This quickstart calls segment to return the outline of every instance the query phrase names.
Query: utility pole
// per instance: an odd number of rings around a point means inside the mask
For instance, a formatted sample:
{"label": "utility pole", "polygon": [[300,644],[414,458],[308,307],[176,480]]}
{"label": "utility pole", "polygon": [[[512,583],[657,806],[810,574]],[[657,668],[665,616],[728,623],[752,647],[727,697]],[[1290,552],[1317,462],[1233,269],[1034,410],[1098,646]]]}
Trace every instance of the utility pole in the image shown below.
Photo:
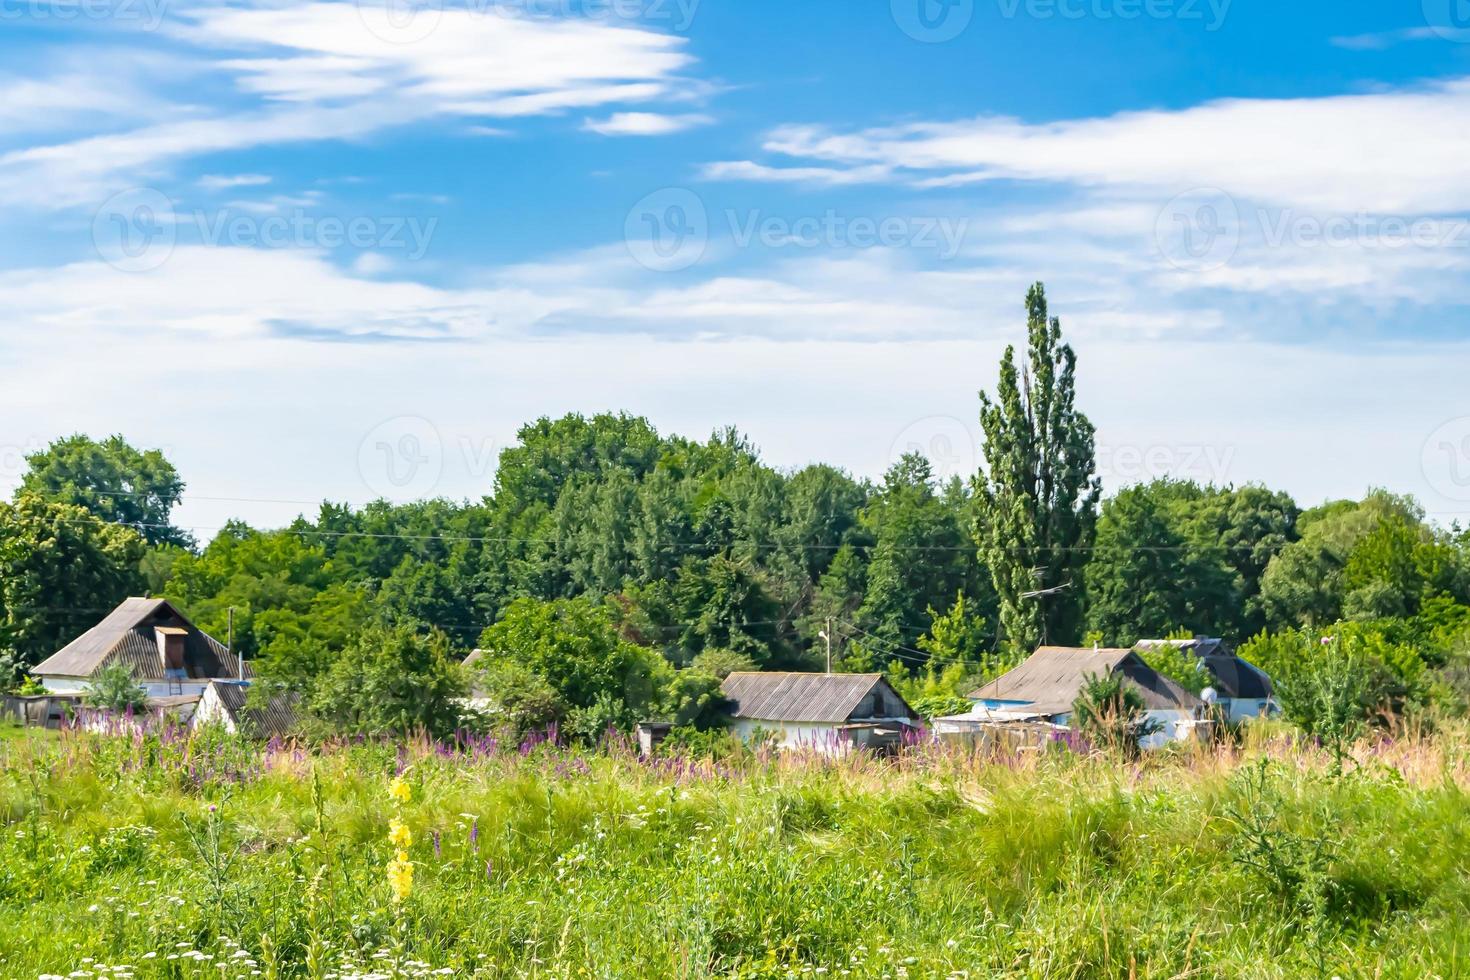
{"label": "utility pole", "polygon": [[832,620],[829,616],[825,621],[825,629],[819,632],[819,636],[825,641],[826,657],[826,673],[830,675],[832,672],[832,651],[831,647],[832,643],[831,635],[833,627]]}

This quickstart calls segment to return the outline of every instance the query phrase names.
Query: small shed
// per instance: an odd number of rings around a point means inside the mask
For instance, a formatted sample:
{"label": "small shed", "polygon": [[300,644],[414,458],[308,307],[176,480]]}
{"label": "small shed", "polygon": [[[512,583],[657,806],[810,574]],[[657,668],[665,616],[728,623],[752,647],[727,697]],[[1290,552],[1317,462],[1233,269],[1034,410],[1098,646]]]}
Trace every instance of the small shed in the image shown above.
{"label": "small shed", "polygon": [[835,754],[860,746],[882,752],[897,750],[906,734],[916,729],[923,721],[881,674],[830,674],[791,672],[733,672],[722,684],[734,732],[747,741],[759,736],[771,738],[782,749],[806,749]]}
{"label": "small shed", "polygon": [[272,694],[256,705],[249,702],[250,683],[237,681],[213,681],[206,687],[193,716],[193,725],[197,727],[215,723],[232,733],[241,733],[254,738],[267,739],[287,736],[296,730],[299,719],[299,699],[297,695],[287,692]]}

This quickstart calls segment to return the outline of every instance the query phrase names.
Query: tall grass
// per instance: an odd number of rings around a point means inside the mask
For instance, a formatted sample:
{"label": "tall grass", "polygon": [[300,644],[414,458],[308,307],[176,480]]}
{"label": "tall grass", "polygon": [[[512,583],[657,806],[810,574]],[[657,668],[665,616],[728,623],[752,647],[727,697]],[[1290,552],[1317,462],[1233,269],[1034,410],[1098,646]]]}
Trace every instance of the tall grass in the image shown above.
{"label": "tall grass", "polygon": [[[922,745],[894,759],[754,755],[717,761],[677,757],[641,762],[620,742],[590,752],[544,743],[528,747],[344,744],[312,750],[163,731],[131,736],[78,733],[0,743],[0,976],[337,977],[450,975],[484,977],[1450,977],[1470,975],[1468,741],[1459,732],[1357,743],[1345,776],[1333,777],[1330,757],[1281,730],[1262,726],[1241,748],[1187,748],[1123,762],[1062,749],[1000,756]],[[398,904],[387,884],[389,814],[400,814],[412,832],[413,892]],[[390,801],[386,787],[399,772],[413,790],[408,803]]]}

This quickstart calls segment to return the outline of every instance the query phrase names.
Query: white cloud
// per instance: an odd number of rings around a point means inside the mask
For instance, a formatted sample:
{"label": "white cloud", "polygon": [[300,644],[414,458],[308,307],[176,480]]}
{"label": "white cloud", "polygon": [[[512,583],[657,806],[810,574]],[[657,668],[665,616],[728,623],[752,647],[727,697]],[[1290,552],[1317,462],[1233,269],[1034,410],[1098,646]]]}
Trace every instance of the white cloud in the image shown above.
{"label": "white cloud", "polygon": [[[359,137],[390,127],[443,117],[522,117],[625,104],[683,100],[696,85],[679,74],[694,63],[683,37],[586,20],[514,16],[500,11],[443,10],[432,32],[412,43],[398,43],[371,26],[371,6],[347,2],[317,2],[294,6],[213,7],[180,13],[169,34],[195,51],[194,72],[224,74],[248,101],[227,109],[171,104],[160,94],[145,100],[164,121],[129,129],[112,128],[64,142],[16,147],[0,155],[0,203],[40,207],[92,205],[129,184],[161,178],[182,158],[262,146]],[[25,89],[22,103],[28,118],[44,114],[72,82]]]}
{"label": "white cloud", "polygon": [[239,174],[235,175],[206,175],[201,177],[196,181],[197,185],[206,190],[217,190],[266,185],[270,183],[272,178],[266,175],[254,174]]}
{"label": "white cloud", "polygon": [[1329,42],[1334,46],[1350,50],[1382,50],[1404,42],[1428,40],[1447,40],[1445,30],[1425,26],[1384,32],[1332,37]]}
{"label": "white cloud", "polygon": [[589,119],[584,122],[583,129],[603,135],[616,136],[642,136],[665,135],[683,131],[694,127],[708,124],[713,121],[709,116],[701,114],[686,114],[670,115],[642,112],[616,113],[604,120]]}
{"label": "white cloud", "polygon": [[[764,144],[767,152],[800,161],[790,167],[796,177],[822,175],[835,182],[843,171],[855,180],[880,181],[892,173],[913,181],[981,182],[1005,179],[1040,181],[1101,189],[1175,194],[1191,188],[1217,187],[1252,201],[1345,212],[1438,213],[1470,209],[1470,182],[1464,181],[1461,161],[1470,156],[1470,79],[1461,78],[1420,87],[1317,98],[1220,100],[1185,109],[1126,112],[1104,117],[1031,124],[1003,116],[947,122],[923,122],[845,132],[810,126],[787,126],[774,131]],[[785,165],[740,163],[717,165],[716,175],[774,179]]]}

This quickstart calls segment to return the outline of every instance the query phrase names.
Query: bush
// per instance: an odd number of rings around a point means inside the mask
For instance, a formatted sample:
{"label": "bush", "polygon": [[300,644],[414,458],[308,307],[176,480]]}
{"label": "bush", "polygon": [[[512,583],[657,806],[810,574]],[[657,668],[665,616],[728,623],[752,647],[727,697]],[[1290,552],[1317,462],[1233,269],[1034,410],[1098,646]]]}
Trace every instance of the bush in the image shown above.
{"label": "bush", "polygon": [[1128,755],[1136,754],[1141,739],[1158,731],[1157,724],[1146,718],[1146,707],[1141,694],[1116,673],[1103,676],[1088,676],[1082,692],[1073,704],[1074,727],[1100,748]]}
{"label": "bush", "polygon": [[102,668],[95,673],[90,680],[85,702],[88,706],[117,714],[142,711],[146,708],[147,691],[134,680],[131,670],[125,664],[115,663]]}

